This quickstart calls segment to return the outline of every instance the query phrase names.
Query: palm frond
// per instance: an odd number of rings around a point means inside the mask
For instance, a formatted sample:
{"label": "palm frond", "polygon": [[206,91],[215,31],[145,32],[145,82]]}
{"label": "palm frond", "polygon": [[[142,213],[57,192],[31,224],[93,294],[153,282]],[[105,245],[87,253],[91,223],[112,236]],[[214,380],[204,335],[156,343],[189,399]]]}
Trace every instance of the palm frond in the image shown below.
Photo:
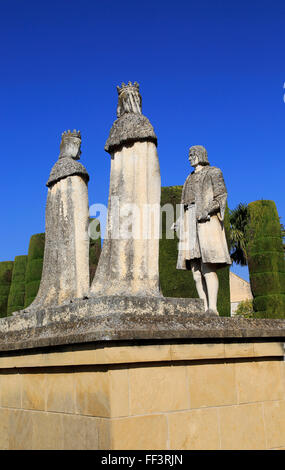
{"label": "palm frond", "polygon": [[237,207],[230,211],[230,253],[232,261],[243,266],[247,265],[246,235],[246,229],[248,221],[248,212],[247,205],[243,203],[239,203]]}

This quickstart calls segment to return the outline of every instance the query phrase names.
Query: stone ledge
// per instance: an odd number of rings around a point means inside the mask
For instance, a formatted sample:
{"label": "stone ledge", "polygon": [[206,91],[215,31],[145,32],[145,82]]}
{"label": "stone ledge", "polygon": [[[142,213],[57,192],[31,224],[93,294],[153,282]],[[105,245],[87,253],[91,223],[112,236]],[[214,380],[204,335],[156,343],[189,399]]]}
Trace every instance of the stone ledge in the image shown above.
{"label": "stone ledge", "polygon": [[190,342],[186,340],[182,343],[170,341],[166,344],[159,340],[154,344],[138,344],[134,341],[114,343],[103,343],[99,342],[77,345],[70,345],[52,348],[41,348],[37,350],[27,350],[21,354],[16,351],[0,352],[0,369],[41,368],[91,366],[101,366],[129,364],[175,363],[180,361],[226,361],[236,359],[258,360],[262,358],[281,359],[285,356],[284,343],[280,342],[260,342],[256,339],[251,341],[238,343],[234,342],[228,343],[224,342],[216,343],[207,342],[201,343]]}
{"label": "stone ledge", "polygon": [[55,308],[20,313],[0,320],[0,351],[7,351],[90,342],[104,342],[125,340],[140,340],[201,339],[266,338],[285,339],[285,320],[265,319],[251,319],[208,316],[202,313],[202,301],[197,299],[119,297],[95,297],[78,301]]}

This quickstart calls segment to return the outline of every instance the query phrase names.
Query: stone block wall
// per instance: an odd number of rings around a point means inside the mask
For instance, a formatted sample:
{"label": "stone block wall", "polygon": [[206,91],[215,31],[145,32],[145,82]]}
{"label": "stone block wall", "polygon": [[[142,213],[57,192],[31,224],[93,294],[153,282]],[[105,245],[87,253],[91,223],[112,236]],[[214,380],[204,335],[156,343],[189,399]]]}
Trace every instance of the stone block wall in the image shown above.
{"label": "stone block wall", "polygon": [[283,343],[260,340],[246,340],[241,342],[165,342],[136,345],[119,343],[107,346],[95,344],[60,347],[20,353],[0,353],[0,449],[7,449],[252,449],[285,449],[285,368]]}

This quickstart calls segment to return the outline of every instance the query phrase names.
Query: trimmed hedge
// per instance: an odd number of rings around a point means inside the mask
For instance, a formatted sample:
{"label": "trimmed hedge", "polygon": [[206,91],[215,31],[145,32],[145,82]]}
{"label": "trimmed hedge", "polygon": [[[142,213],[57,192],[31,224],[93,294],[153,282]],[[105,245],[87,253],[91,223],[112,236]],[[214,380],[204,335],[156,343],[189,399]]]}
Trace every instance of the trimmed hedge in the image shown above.
{"label": "trimmed hedge", "polygon": [[[161,222],[162,226],[162,238],[160,239],[159,250],[159,268],[160,284],[162,292],[165,297],[172,297],[197,298],[198,296],[193,277],[191,271],[179,270],[176,269],[179,238],[174,233],[174,239],[166,239],[165,237],[167,225],[167,222],[171,225],[173,221],[167,221],[165,212],[163,213]],[[161,187],[161,207],[167,204],[171,204],[174,209],[174,221],[179,217],[178,209],[176,212],[176,205],[180,204],[181,200],[182,186],[175,186],[171,187]]]}
{"label": "trimmed hedge", "polygon": [[258,296],[254,298],[253,305],[256,310],[254,316],[260,318],[284,318],[285,315],[283,313],[283,317],[278,313],[284,311],[285,299],[285,294],[268,294],[263,296]]}
{"label": "trimmed hedge", "polygon": [[19,256],[15,257],[12,275],[12,279],[8,301],[7,314],[8,316],[15,312],[20,310],[24,308],[25,300],[25,277],[27,261],[27,256],[25,255],[23,256]]}
{"label": "trimmed hedge", "polygon": [[28,307],[33,301],[37,295],[40,284],[42,272],[44,251],[45,237],[45,233],[40,233],[32,236],[30,240],[27,260],[27,264],[25,278],[25,303],[24,308]]}
{"label": "trimmed hedge", "polygon": [[248,205],[249,215],[249,220],[247,230],[247,237],[248,241],[247,246],[249,271],[251,288],[254,299],[253,306],[256,317],[263,318],[285,318],[285,268],[284,253],[279,216],[274,201],[266,200],[254,201]]}
{"label": "trimmed hedge", "polygon": [[252,246],[252,254],[257,255],[255,254],[262,253],[266,253],[271,254],[275,252],[279,253],[280,251],[280,236],[278,237],[266,237],[261,236],[260,238],[256,238],[254,244],[254,246]]}
{"label": "trimmed hedge", "polygon": [[254,273],[273,272],[278,272],[282,274],[284,273],[284,260],[282,256],[280,256],[280,252],[263,250],[258,252],[251,252],[251,258],[255,257],[254,258]]}
{"label": "trimmed hedge", "polygon": [[7,315],[7,308],[8,300],[10,289],[12,277],[13,265],[13,261],[3,261],[5,262],[0,262],[0,317],[6,317]]}
{"label": "trimmed hedge", "polygon": [[[217,305],[220,316],[231,316],[230,287],[230,267],[229,265],[225,267],[217,270],[217,273],[219,281],[219,288]],[[225,231],[228,247],[230,246],[230,222],[229,209],[227,205],[224,217],[224,223]]]}
{"label": "trimmed hedge", "polygon": [[[197,298],[198,296],[193,276],[191,271],[179,270],[176,269],[178,250],[178,239],[175,233],[174,239],[166,239],[165,236],[167,225],[166,215],[163,212],[162,219],[162,239],[160,240],[159,255],[159,269],[161,289],[164,296],[169,297]],[[229,267],[225,267],[217,271],[219,281],[218,310],[221,316],[230,316],[230,295],[229,272]],[[180,204],[181,200],[182,186],[173,186],[171,187],[161,187],[161,207],[165,204],[172,204],[174,208],[175,219],[176,221],[179,215],[176,211],[176,205]],[[225,228],[228,240],[230,225],[228,208],[225,215]]]}

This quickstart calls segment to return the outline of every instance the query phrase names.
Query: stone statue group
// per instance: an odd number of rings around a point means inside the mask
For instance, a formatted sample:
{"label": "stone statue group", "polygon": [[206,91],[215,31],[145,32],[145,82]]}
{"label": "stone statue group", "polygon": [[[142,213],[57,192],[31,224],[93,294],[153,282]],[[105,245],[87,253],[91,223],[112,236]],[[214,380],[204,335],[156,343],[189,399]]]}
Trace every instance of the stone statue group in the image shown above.
{"label": "stone statue group", "polygon": [[[46,209],[46,237],[42,278],[36,299],[25,311],[61,305],[72,300],[95,296],[122,296],[157,297],[162,296],[159,283],[159,240],[154,237],[126,238],[122,236],[111,238],[112,228],[115,222],[112,207],[112,196],[116,196],[122,210],[118,212],[119,222],[131,226],[139,234],[141,229],[136,218],[125,209],[130,204],[135,204],[140,210],[160,204],[161,183],[157,147],[157,138],[150,122],[142,113],[142,102],[138,83],[117,86],[118,95],[117,118],[112,127],[104,149],[111,154],[111,169],[106,233],[96,273],[91,286],[89,276],[89,245],[88,226],[89,222],[88,185],[89,175],[79,160],[81,152],[81,131],[67,131],[62,134],[59,159],[53,167],[47,183],[48,191]],[[205,313],[218,316],[217,305],[218,284],[217,269],[231,263],[223,224],[227,195],[222,173],[220,169],[210,166],[206,149],[201,146],[192,146],[189,152],[189,161],[194,170],[187,178],[182,191],[181,214],[173,227],[179,238],[177,269],[188,269],[192,271],[199,296],[204,301]],[[154,233],[160,222],[159,218],[149,217],[150,232]]]}

